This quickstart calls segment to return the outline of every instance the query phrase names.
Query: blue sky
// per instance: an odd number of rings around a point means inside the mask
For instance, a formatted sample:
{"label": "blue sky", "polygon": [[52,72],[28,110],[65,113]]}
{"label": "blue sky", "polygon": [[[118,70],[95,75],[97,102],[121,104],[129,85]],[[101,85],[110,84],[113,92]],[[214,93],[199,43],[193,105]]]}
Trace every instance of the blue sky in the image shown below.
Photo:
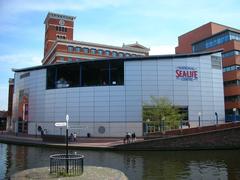
{"label": "blue sky", "polygon": [[238,0],[203,0],[199,1],[185,0],[89,0],[0,0],[0,72],[0,110],[7,109],[8,85],[8,78],[13,77],[12,68],[20,68],[29,66],[40,65],[43,54],[44,26],[43,23],[48,11],[76,16],[74,34],[74,40],[94,42],[120,46],[124,43],[133,43],[137,41],[145,46],[151,48],[150,54],[170,54],[174,53],[174,47],[177,46],[177,37],[182,34],[210,21],[234,27],[240,29],[240,10],[239,12],[240,4]]}

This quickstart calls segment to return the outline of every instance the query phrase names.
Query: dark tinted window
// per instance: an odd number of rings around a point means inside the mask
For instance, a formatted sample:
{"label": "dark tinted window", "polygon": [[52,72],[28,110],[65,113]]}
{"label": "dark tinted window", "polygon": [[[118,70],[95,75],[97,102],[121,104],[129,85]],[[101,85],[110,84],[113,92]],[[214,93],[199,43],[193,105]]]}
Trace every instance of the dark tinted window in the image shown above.
{"label": "dark tinted window", "polygon": [[117,60],[119,61],[114,61],[110,62],[110,81],[111,83],[109,84],[114,85],[123,85],[124,83],[124,65],[123,61]]}
{"label": "dark tinted window", "polygon": [[124,83],[124,62],[120,60],[116,61],[94,61],[86,62],[78,64],[74,63],[75,64],[67,64],[50,67],[47,70],[47,89],[60,88],[76,87],[85,86],[94,86],[117,85],[123,85]]}
{"label": "dark tinted window", "polygon": [[80,66],[77,64],[71,64],[69,65],[63,65],[47,69],[47,89],[59,88],[74,87],[80,86]]}
{"label": "dark tinted window", "polygon": [[85,86],[94,86],[105,85],[109,85],[109,65],[108,61],[101,61],[97,62],[90,62],[82,63],[82,85]]}
{"label": "dark tinted window", "polygon": [[56,74],[56,68],[55,67],[53,68],[48,68],[47,71],[47,89],[51,89],[55,88]]}

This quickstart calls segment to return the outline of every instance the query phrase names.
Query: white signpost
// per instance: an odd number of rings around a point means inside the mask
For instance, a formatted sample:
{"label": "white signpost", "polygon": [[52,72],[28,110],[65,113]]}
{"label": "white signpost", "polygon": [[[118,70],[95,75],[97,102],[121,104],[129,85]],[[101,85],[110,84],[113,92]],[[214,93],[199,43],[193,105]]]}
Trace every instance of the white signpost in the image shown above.
{"label": "white signpost", "polygon": [[55,123],[56,128],[57,127],[60,127],[67,126],[67,123],[65,122],[59,122]]}

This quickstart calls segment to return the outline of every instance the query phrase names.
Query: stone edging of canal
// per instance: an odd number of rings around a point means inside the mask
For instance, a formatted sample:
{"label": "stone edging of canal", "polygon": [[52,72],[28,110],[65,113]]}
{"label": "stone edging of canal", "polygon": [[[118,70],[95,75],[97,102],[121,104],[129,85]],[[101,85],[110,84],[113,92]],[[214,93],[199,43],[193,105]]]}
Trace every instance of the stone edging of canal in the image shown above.
{"label": "stone edging of canal", "polygon": [[30,169],[19,172],[11,176],[11,180],[19,180],[38,179],[43,179],[41,180],[47,179],[58,180],[56,179],[67,180],[84,180],[101,179],[111,179],[126,180],[128,179],[126,175],[122,172],[116,169],[109,168],[105,167],[87,166],[84,166],[84,171],[82,175],[80,176],[60,177],[55,176],[57,175],[50,175],[49,171],[50,172],[48,167],[45,167]]}

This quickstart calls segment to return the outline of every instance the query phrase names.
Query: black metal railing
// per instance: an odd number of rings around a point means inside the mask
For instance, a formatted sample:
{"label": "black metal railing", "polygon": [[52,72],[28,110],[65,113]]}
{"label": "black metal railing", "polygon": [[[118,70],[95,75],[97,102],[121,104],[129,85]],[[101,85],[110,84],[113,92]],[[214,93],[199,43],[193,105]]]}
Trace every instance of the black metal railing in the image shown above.
{"label": "black metal railing", "polygon": [[70,155],[62,154],[56,154],[50,156],[50,174],[63,175],[67,175],[74,176],[81,175],[83,172],[83,163],[84,157],[83,155],[75,154],[68,154]]}

